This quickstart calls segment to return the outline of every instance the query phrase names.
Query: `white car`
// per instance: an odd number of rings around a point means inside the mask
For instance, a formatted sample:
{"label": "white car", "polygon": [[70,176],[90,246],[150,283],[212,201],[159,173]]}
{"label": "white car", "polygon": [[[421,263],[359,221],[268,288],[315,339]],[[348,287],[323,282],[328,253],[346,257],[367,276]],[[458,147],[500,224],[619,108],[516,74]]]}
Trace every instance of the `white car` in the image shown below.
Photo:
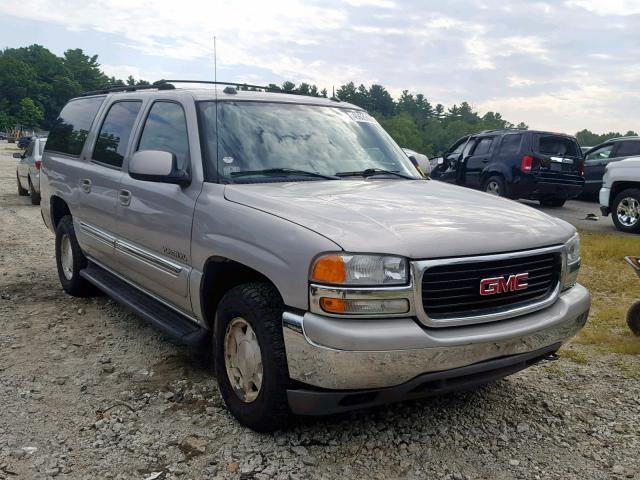
{"label": "white car", "polygon": [[42,156],[47,138],[34,138],[30,143],[24,153],[13,153],[14,158],[20,159],[16,173],[18,194],[21,196],[30,196],[32,205],[40,205],[40,173]]}
{"label": "white car", "polygon": [[631,233],[640,233],[640,157],[633,157],[616,162],[608,164],[603,177],[603,186],[600,191],[599,195],[600,207],[603,215],[607,216],[611,213],[614,224],[620,231]]}

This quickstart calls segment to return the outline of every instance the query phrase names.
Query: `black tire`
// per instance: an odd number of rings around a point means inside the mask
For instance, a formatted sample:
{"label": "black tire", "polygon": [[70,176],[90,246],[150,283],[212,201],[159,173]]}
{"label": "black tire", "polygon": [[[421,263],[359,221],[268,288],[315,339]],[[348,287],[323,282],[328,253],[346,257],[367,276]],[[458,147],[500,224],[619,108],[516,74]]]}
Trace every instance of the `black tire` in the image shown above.
{"label": "black tire", "polygon": [[635,336],[640,336],[640,301],[636,301],[630,308],[627,313],[627,323],[629,328]]}
{"label": "black tire", "polygon": [[26,196],[29,194],[28,190],[23,188],[21,185],[18,174],[16,172],[16,176],[18,195],[21,196]]}
{"label": "black tire", "polygon": [[[622,191],[615,197],[612,205],[611,214],[616,228],[624,232],[631,233],[640,233],[640,218],[637,217],[635,223],[628,222],[624,223],[621,220],[618,215],[618,209],[621,203],[630,199],[631,199],[640,204],[640,189],[635,188],[631,188]],[[637,214],[640,214],[640,210]]]}
{"label": "black tire", "polygon": [[[217,308],[212,344],[214,349],[214,369],[222,397],[233,416],[242,424],[258,432],[271,432],[286,427],[291,416],[286,393],[289,382],[288,370],[282,330],[282,319],[283,305],[279,293],[272,285],[265,283],[251,283],[234,287],[225,294]],[[225,336],[230,323],[238,317],[247,322],[254,331],[260,349],[263,371],[261,387],[256,399],[246,403],[234,390],[227,372],[225,354]]]}
{"label": "black tire", "polygon": [[503,177],[499,175],[492,175],[485,180],[483,184],[482,190],[487,193],[493,194],[502,197],[510,198],[507,188],[506,183]]}
{"label": "black tire", "polygon": [[565,198],[546,198],[544,199],[540,199],[540,203],[542,206],[556,208],[562,207],[565,204],[566,200]]}
{"label": "black tire", "polygon": [[[73,296],[80,297],[84,297],[91,296],[95,291],[91,284],[80,275],[80,271],[87,267],[87,260],[82,251],[77,241],[74,230],[72,217],[69,214],[61,219],[56,228],[55,248],[57,269],[60,281],[65,292]],[[70,243],[71,257],[70,268],[66,274],[63,266],[62,253],[62,247],[64,236],[68,237]]]}
{"label": "black tire", "polygon": [[33,186],[30,177],[29,179],[29,193],[32,206],[33,205],[40,205],[41,199],[40,193],[36,192]]}

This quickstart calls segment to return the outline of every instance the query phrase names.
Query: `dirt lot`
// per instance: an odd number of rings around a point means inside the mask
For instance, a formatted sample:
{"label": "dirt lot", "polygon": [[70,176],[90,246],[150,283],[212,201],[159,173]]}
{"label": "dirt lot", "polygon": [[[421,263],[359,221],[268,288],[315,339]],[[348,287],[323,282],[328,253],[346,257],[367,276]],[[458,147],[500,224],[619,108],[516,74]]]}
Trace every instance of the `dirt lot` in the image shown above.
{"label": "dirt lot", "polygon": [[212,478],[322,478],[573,479],[640,478],[640,364],[638,356],[605,353],[591,345],[572,345],[558,361],[548,362],[476,391],[323,419],[307,420],[272,436],[259,435],[238,426],[224,408],[210,372],[189,351],[179,348],[105,297],[81,300],[64,295],[58,283],[53,254],[53,236],[42,224],[39,209],[15,193],[15,163],[3,142],[0,146],[0,416],[0,479],[31,478],[197,479]]}

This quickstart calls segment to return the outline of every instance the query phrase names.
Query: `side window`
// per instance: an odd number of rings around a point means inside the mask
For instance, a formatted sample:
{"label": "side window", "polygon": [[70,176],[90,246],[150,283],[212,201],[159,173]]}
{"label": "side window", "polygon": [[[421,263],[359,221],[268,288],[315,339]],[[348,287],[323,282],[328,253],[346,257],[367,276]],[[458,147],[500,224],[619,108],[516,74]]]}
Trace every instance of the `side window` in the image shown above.
{"label": "side window", "polygon": [[630,141],[624,141],[620,144],[616,153],[616,157],[633,156],[640,155],[640,140],[634,140]]}
{"label": "side window", "polygon": [[80,155],[92,124],[98,110],[105,97],[93,97],[91,98],[83,98],[70,101],[62,110],[50,131],[46,145],[45,150],[76,156]]}
{"label": "side window", "polygon": [[188,138],[185,114],[183,109],[178,103],[159,101],[154,103],[145,122],[138,146],[137,150],[157,150],[166,151],[172,153],[176,156],[177,168],[183,170],[187,168],[189,163],[189,155]]}
{"label": "side window", "polygon": [[520,148],[522,139],[522,134],[508,134],[503,137],[499,152],[500,155],[516,155],[520,152]]}
{"label": "side window", "polygon": [[101,127],[94,149],[92,159],[102,163],[117,167],[121,167],[134,123],[141,106],[141,101],[122,101],[115,103],[110,107]]}
{"label": "side window", "polygon": [[449,153],[452,154],[458,154],[462,153],[462,151],[466,143],[466,139],[462,141]]}
{"label": "side window", "polygon": [[615,144],[610,144],[593,151],[586,156],[586,161],[592,163],[596,161],[609,158],[611,155]]}
{"label": "side window", "polygon": [[486,154],[490,152],[494,137],[484,137],[479,140],[473,153],[475,155],[481,155]]}
{"label": "side window", "polygon": [[463,159],[468,156],[474,147],[478,142],[478,140],[474,138],[471,138],[466,144],[463,149],[462,156]]}

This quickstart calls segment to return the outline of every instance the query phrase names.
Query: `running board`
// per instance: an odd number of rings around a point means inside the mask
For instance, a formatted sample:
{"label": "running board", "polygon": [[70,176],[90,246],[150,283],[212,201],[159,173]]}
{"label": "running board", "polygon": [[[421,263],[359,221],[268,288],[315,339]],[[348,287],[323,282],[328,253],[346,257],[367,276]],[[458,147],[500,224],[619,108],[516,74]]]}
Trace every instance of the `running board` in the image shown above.
{"label": "running board", "polygon": [[131,310],[136,314],[152,324],[160,330],[174,339],[177,343],[203,350],[207,345],[209,337],[209,331],[183,315],[170,308],[94,263],[90,261],[88,267],[80,271],[81,276],[119,303]]}

